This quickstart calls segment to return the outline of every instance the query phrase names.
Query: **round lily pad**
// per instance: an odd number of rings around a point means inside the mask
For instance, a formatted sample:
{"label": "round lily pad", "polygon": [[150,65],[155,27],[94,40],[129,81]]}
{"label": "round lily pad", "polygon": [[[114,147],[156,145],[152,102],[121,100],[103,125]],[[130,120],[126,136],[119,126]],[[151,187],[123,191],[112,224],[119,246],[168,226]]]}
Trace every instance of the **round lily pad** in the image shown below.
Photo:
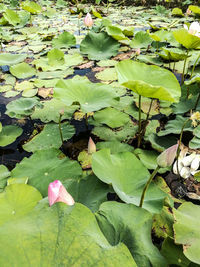
{"label": "round lily pad", "polygon": [[11,74],[16,77],[22,79],[28,78],[34,76],[36,74],[36,70],[26,63],[22,62],[24,63],[20,63],[16,65],[11,66],[10,69]]}
{"label": "round lily pad", "polygon": [[0,146],[2,146],[3,147],[8,145],[14,142],[18,136],[19,137],[22,133],[23,132],[22,128],[19,127],[14,125],[8,125],[3,127],[1,132],[0,133]]}

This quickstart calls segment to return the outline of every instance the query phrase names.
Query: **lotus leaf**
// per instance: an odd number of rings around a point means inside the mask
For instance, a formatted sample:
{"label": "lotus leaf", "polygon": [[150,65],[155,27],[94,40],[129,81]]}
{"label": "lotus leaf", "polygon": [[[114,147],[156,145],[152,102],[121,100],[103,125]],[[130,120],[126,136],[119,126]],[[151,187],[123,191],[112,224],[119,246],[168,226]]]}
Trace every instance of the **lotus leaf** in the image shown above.
{"label": "lotus leaf", "polygon": [[187,58],[187,54],[182,50],[178,48],[163,48],[161,49],[165,52],[163,53],[159,53],[159,57],[160,56],[166,60],[173,61],[178,61],[183,60]]}
{"label": "lotus leaf", "polygon": [[175,243],[184,245],[183,246],[183,252],[186,257],[190,260],[195,263],[200,264],[200,248],[199,244],[200,236],[199,230],[200,224],[200,220],[199,216],[200,212],[200,207],[197,205],[195,205],[190,202],[184,202],[177,210],[173,208],[173,211],[175,219],[174,227],[175,239]]}
{"label": "lotus leaf", "polygon": [[3,127],[1,132],[0,133],[0,147],[4,147],[14,142],[18,136],[19,137],[22,133],[23,132],[22,128],[19,127],[14,125],[8,125]]}
{"label": "lotus leaf", "polygon": [[68,106],[74,104],[72,103],[76,103],[80,104],[80,107],[82,111],[86,113],[89,112],[98,110],[105,107],[111,106],[113,100],[116,96],[112,86],[100,84],[101,83],[92,83],[86,80],[80,80],[68,79],[67,81],[61,80],[57,83],[55,88],[54,91],[54,97],[59,100],[61,100],[64,104]]}
{"label": "lotus leaf", "polygon": [[[92,161],[92,169],[95,175],[102,181],[108,184],[112,184],[115,191],[120,198],[122,200],[127,203],[131,203],[136,205],[140,205],[139,204],[143,189],[150,175],[147,169],[140,161],[135,155],[130,152],[126,152],[114,154],[110,154],[110,149],[103,149],[93,154]],[[149,211],[155,213],[159,212],[162,208],[164,199],[167,195],[162,191],[153,183],[151,183],[145,196],[143,207]]]}
{"label": "lotus leaf", "polygon": [[13,65],[21,62],[25,60],[24,59],[26,58],[26,55],[24,54],[17,54],[5,53],[1,53],[0,56],[0,66],[7,65]]}
{"label": "lotus leaf", "polygon": [[130,46],[133,48],[146,48],[151,44],[153,40],[152,39],[148,33],[143,31],[140,31],[136,33],[134,39],[131,41]]}
{"label": "lotus leaf", "polygon": [[90,32],[81,43],[80,47],[80,51],[84,54],[88,55],[88,58],[92,60],[99,60],[108,59],[112,56],[114,56],[117,54],[120,44],[114,39],[104,32],[97,33],[93,32]]}
{"label": "lotus leaf", "polygon": [[190,10],[195,14],[198,15],[200,15],[200,7],[199,6],[191,5],[187,8]]}
{"label": "lotus leaf", "polygon": [[199,47],[200,47],[200,38],[196,36],[189,33],[188,32],[187,30],[183,28],[184,29],[179,29],[173,32],[174,36],[177,41],[178,42],[186,48],[189,49],[195,49]]}
{"label": "lotus leaf", "polygon": [[152,66],[134,61],[128,60],[124,60],[117,64],[116,66],[119,82],[121,84],[132,90],[138,94],[147,97],[156,98],[160,100],[164,100],[174,102],[178,102],[181,95],[181,89],[179,84],[175,76],[169,71],[165,69],[161,68],[157,66]]}
{"label": "lotus leaf", "polygon": [[153,244],[151,238],[152,219],[152,215],[147,211],[136,206],[132,204],[128,204],[113,202],[106,202],[101,205],[96,217],[101,230],[111,245],[116,245],[122,241],[129,249],[132,255],[138,266],[167,266],[165,259],[161,255],[158,250]]}
{"label": "lotus leaf", "polygon": [[11,74],[16,77],[22,79],[28,78],[34,76],[36,74],[36,70],[26,63],[22,62],[24,63],[20,63],[16,65],[11,66],[10,69]]}
{"label": "lotus leaf", "polygon": [[13,10],[9,9],[6,9],[3,15],[4,18],[7,22],[8,20],[8,23],[14,26],[18,24],[19,22],[20,24],[20,18],[18,14]]}
{"label": "lotus leaf", "polygon": [[52,49],[52,50],[48,52],[47,56],[48,60],[48,64],[51,66],[63,65],[65,62],[64,57],[64,53],[60,50],[56,48]]}
{"label": "lotus leaf", "polygon": [[40,5],[32,1],[29,1],[27,0],[21,3],[21,7],[25,10],[31,13],[31,14],[35,14],[40,13],[42,9]]}
{"label": "lotus leaf", "polygon": [[[62,182],[68,179],[78,179],[82,173],[80,165],[75,161],[73,161],[66,157],[57,149],[52,149],[36,151],[30,158],[25,158],[19,163],[16,166],[11,172],[12,177],[17,178],[24,177],[24,176],[28,178],[29,184],[35,187],[40,191],[43,196],[47,196],[47,192],[49,183],[54,181],[54,180],[58,179]],[[33,170],[32,166],[36,166]]]}
{"label": "lotus leaf", "polygon": [[105,148],[109,148],[112,155],[113,154],[119,153],[121,152],[125,152],[129,151],[132,152],[134,151],[134,147],[132,147],[132,146],[125,143],[122,143],[118,141],[108,141],[106,142],[98,142],[96,145],[97,150],[99,150]]}
{"label": "lotus leaf", "polygon": [[117,80],[117,76],[115,68],[107,68],[103,70],[104,71],[99,72],[95,75],[97,79],[104,81],[110,81]]}
{"label": "lotus leaf", "polygon": [[75,36],[68,32],[63,32],[63,33],[58,36],[58,37],[53,40],[52,44],[57,48],[67,48],[73,46],[74,46],[76,45],[76,41]]}
{"label": "lotus leaf", "polygon": [[113,37],[114,39],[119,40],[128,40],[128,38],[124,35],[122,30],[118,27],[110,25],[111,26],[107,26],[106,29],[107,34]]}
{"label": "lotus leaf", "polygon": [[99,267],[103,266],[108,267],[114,266],[119,267],[123,265],[127,267],[137,267],[127,247],[122,242],[114,247],[109,244],[99,228],[94,215],[88,208],[78,203],[72,207],[62,203],[57,203],[49,208],[47,204],[41,204],[24,217],[16,219],[14,223],[11,221],[1,226],[0,231],[1,238],[0,247],[2,255],[0,259],[0,265],[10,267],[14,265],[21,266],[27,266],[30,262],[34,266],[61,266],[68,266],[72,265],[76,266]]}

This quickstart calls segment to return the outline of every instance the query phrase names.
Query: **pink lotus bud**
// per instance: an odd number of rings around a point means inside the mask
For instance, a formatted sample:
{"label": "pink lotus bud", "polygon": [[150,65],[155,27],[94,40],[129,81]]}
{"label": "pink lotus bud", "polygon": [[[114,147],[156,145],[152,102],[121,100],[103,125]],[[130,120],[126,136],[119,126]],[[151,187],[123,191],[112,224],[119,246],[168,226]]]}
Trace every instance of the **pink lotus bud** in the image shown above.
{"label": "pink lotus bud", "polygon": [[187,17],[188,16],[191,15],[192,11],[188,8],[186,12]]}
{"label": "pink lotus bud", "polygon": [[88,153],[91,154],[95,152],[96,152],[96,146],[91,137],[89,138],[88,147]]}
{"label": "pink lotus bud", "polygon": [[60,113],[61,116],[65,115],[64,114],[64,109],[61,109],[59,113]]}
{"label": "pink lotus bud", "polygon": [[49,204],[51,207],[54,203],[59,202],[63,202],[70,206],[75,204],[73,203],[75,203],[73,198],[72,197],[67,191],[60,181],[59,180],[55,180],[55,181],[49,184],[48,191],[48,196]]}
{"label": "pink lotus bud", "polygon": [[93,21],[91,16],[90,13],[87,13],[86,17],[84,19],[84,23],[86,27],[91,27],[93,25]]}
{"label": "pink lotus bud", "polygon": [[139,56],[141,51],[140,48],[137,48],[136,51],[135,55],[136,53],[136,56]]}
{"label": "pink lotus bud", "polygon": [[163,168],[168,167],[172,165],[176,156],[177,151],[178,147],[178,144],[177,144],[175,145],[174,145],[170,147],[161,153],[157,158],[157,162],[158,166],[162,167]]}

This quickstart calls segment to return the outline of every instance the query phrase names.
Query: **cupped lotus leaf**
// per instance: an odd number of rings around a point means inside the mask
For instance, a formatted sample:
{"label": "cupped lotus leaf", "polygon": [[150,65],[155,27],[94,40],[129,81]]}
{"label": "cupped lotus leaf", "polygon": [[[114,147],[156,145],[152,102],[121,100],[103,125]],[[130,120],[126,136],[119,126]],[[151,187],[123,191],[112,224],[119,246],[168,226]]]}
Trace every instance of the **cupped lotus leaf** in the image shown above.
{"label": "cupped lotus leaf", "polygon": [[175,239],[175,243],[178,244],[182,244],[183,246],[183,252],[186,257],[191,261],[197,264],[200,264],[200,234],[199,230],[200,226],[200,207],[190,202],[184,202],[177,210],[173,208],[173,211],[175,219],[174,227]]}
{"label": "cupped lotus leaf", "polygon": [[[47,192],[49,183],[57,179],[62,182],[68,179],[77,179],[81,176],[82,172],[80,165],[75,161],[73,161],[63,155],[59,149],[52,149],[36,151],[30,158],[25,158],[12,170],[11,174],[13,178],[27,177],[29,184],[35,187],[41,192],[43,196],[47,196]],[[33,165],[35,167],[33,170]]]}
{"label": "cupped lotus leaf", "polygon": [[17,218],[22,217],[33,209],[36,205],[42,198],[42,197],[39,191],[33,187],[29,185],[23,184],[13,184],[6,187],[4,192],[0,193],[0,225],[1,225],[9,221],[13,221]]}
{"label": "cupped lotus leaf", "polygon": [[23,132],[22,128],[19,127],[14,125],[8,125],[3,127],[1,132],[0,133],[0,147],[3,147],[8,145],[14,142],[18,136],[19,137],[22,133]]}
{"label": "cupped lotus leaf", "polygon": [[62,110],[64,110],[64,114],[62,116],[62,120],[67,119],[71,119],[72,116],[76,109],[78,109],[78,105],[67,106],[60,100],[54,99],[53,97],[53,99],[46,101],[41,101],[40,104],[42,104],[42,107],[36,107],[32,115],[31,116],[32,119],[40,119],[42,122],[47,123],[53,121],[57,123],[59,122],[60,112]]}
{"label": "cupped lotus leaf", "polygon": [[125,143],[122,143],[118,141],[108,141],[106,142],[98,142],[96,145],[97,150],[99,150],[105,148],[109,148],[112,155],[113,154],[119,153],[121,152],[125,152],[129,151],[132,152],[134,151],[134,147]]}
{"label": "cupped lotus leaf", "polygon": [[28,64],[24,62],[22,63],[21,63],[11,66],[10,69],[11,74],[16,77],[22,79],[28,78],[34,76],[36,74],[36,70]]}
{"label": "cupped lotus leaf", "polygon": [[191,5],[187,8],[190,10],[196,15],[200,16],[200,7],[196,5]]}
{"label": "cupped lotus leaf", "polygon": [[196,75],[191,78],[191,79],[184,82],[186,86],[187,84],[187,86],[195,83],[196,83],[200,84],[200,74],[196,74]]}
{"label": "cupped lotus leaf", "polygon": [[[55,148],[60,148],[62,144],[62,143],[59,130],[59,125],[54,123],[50,123],[45,125],[43,131],[38,134],[35,136],[28,142],[24,145],[23,146],[24,150],[28,151],[29,152],[35,152],[35,151],[48,149]],[[69,139],[75,134],[75,130],[73,126],[65,122],[66,123],[61,124],[61,129],[63,137],[64,142],[65,141]]]}
{"label": "cupped lotus leaf", "polygon": [[172,12],[172,16],[174,16],[183,17],[184,15],[181,9],[179,8],[173,8]]}
{"label": "cupped lotus leaf", "polygon": [[75,46],[76,44],[76,39],[74,35],[70,33],[65,31],[52,41],[53,46],[55,46],[57,48],[68,48],[72,46]]}
{"label": "cupped lotus leaf", "polygon": [[[112,184],[113,188],[117,194],[123,202],[139,205],[143,189],[146,183],[149,178],[150,174],[145,166],[141,162],[134,154],[130,152],[126,152],[114,154],[110,154],[110,149],[103,149],[93,154],[92,159],[92,169],[94,173],[99,179],[108,184]],[[152,182],[149,187],[145,196],[143,207],[144,208],[153,213],[158,213],[162,209],[164,200],[166,194],[162,191]]]}
{"label": "cupped lotus leaf", "polygon": [[80,51],[84,54],[88,55],[88,58],[92,60],[99,60],[108,59],[112,56],[116,55],[120,46],[120,44],[114,39],[106,33],[104,32],[97,33],[93,32],[91,32],[86,35],[85,39],[81,42],[80,47]]}
{"label": "cupped lotus leaf", "polygon": [[140,31],[136,33],[134,38],[131,42],[130,44],[131,48],[146,48],[151,44],[153,40],[148,33],[143,31]]}
{"label": "cupped lotus leaf", "polygon": [[19,22],[20,24],[20,18],[18,14],[13,10],[9,9],[6,9],[3,15],[3,16],[8,23],[14,26],[18,24]]}
{"label": "cupped lotus leaf", "polygon": [[188,32],[186,29],[182,28],[182,29],[177,30],[173,32],[175,38],[177,42],[178,42],[186,48],[189,49],[195,49],[199,47],[200,47],[200,37],[193,35],[189,33]]}
{"label": "cupped lotus leaf", "polygon": [[96,112],[93,117],[96,122],[103,124],[105,124],[112,128],[116,128],[122,126],[130,121],[130,119],[129,115],[118,110],[114,108],[110,107],[109,107],[102,110]]}
{"label": "cupped lotus leaf", "polygon": [[50,207],[46,203],[42,203],[24,217],[16,219],[15,222],[8,222],[0,227],[0,232],[1,238],[0,247],[2,255],[0,258],[0,265],[9,267],[14,266],[28,266],[30,263],[34,266],[72,266],[103,267],[101,266],[109,267],[113,266],[118,267],[124,266],[129,267],[135,267],[137,266],[128,249],[122,242],[116,246],[111,246],[106,239],[99,228],[95,217],[89,209],[81,204],[77,203],[73,206],[68,206],[64,203],[57,203]]}
{"label": "cupped lotus leaf", "polygon": [[35,107],[35,106],[39,104],[38,99],[36,98],[27,98],[21,97],[21,98],[14,100],[7,104],[6,109],[7,109],[5,113],[11,117],[14,118],[22,118],[28,116],[32,114]]}
{"label": "cupped lotus leaf", "polygon": [[188,57],[186,53],[182,50],[178,48],[162,48],[163,52],[164,53],[159,53],[159,57],[160,55],[163,59],[171,61],[178,61],[186,59]]}
{"label": "cupped lotus leaf", "polygon": [[115,202],[105,202],[100,206],[99,211],[95,214],[100,228],[104,235],[107,239],[111,245],[115,246],[121,242],[125,244],[129,249],[133,257],[136,262],[137,266],[168,266],[163,256],[159,252],[159,251],[153,244],[151,238],[151,232],[153,219],[151,214],[147,211],[136,206],[132,204],[127,204]]}
{"label": "cupped lotus leaf", "polygon": [[63,52],[60,50],[56,48],[52,49],[52,50],[48,52],[47,56],[48,60],[48,64],[51,66],[63,65],[65,63],[64,56],[64,52]]}
{"label": "cupped lotus leaf", "polygon": [[116,96],[116,94],[112,86],[102,84],[98,83],[92,83],[86,80],[80,79],[82,80],[68,79],[67,81],[61,80],[56,84],[54,91],[54,97],[59,100],[61,100],[64,104],[68,106],[73,104],[74,103],[79,103],[80,105],[81,110],[86,113],[89,112],[98,110],[105,107],[111,106],[113,100]]}
{"label": "cupped lotus leaf", "polygon": [[177,79],[174,74],[167,70],[157,66],[147,65],[147,64],[134,61],[130,60],[126,60],[119,62],[116,66],[118,77],[119,83],[125,86],[140,95],[147,97],[156,98],[160,100],[164,100],[172,102],[178,102],[181,95],[181,89]]}
{"label": "cupped lotus leaf", "polygon": [[176,137],[171,135],[165,136],[160,137],[153,133],[146,135],[145,133],[145,140],[150,142],[153,149],[157,150],[158,152],[162,152],[166,149],[173,145],[177,144],[177,139]]}
{"label": "cupped lotus leaf", "polygon": [[0,66],[7,65],[14,65],[23,61],[25,61],[23,60],[27,57],[26,56],[25,54],[17,54],[5,53],[1,53],[0,56]]}
{"label": "cupped lotus leaf", "polygon": [[21,3],[21,7],[25,10],[31,13],[31,14],[35,14],[40,13],[42,9],[41,6],[33,1],[27,1],[29,0],[25,1]]}
{"label": "cupped lotus leaf", "polygon": [[110,25],[111,26],[107,26],[106,29],[107,34],[113,37],[114,39],[119,40],[127,40],[128,38],[124,35],[122,30],[118,27]]}

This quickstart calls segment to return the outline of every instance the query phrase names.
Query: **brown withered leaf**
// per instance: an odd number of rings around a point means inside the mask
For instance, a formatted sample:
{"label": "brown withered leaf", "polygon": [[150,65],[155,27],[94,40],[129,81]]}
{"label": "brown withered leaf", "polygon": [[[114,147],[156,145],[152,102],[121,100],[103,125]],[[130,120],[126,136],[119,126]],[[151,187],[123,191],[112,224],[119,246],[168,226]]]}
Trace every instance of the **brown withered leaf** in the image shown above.
{"label": "brown withered leaf", "polygon": [[128,59],[132,58],[135,54],[136,53],[132,50],[126,53],[122,53],[118,55],[111,59],[116,60],[121,60]]}
{"label": "brown withered leaf", "polygon": [[41,87],[43,88],[39,88],[38,91],[38,96],[41,96],[43,98],[51,97],[53,88],[47,88]]}
{"label": "brown withered leaf", "polygon": [[76,67],[80,69],[92,68],[94,65],[94,61],[89,61],[89,62],[82,64],[78,66]]}

